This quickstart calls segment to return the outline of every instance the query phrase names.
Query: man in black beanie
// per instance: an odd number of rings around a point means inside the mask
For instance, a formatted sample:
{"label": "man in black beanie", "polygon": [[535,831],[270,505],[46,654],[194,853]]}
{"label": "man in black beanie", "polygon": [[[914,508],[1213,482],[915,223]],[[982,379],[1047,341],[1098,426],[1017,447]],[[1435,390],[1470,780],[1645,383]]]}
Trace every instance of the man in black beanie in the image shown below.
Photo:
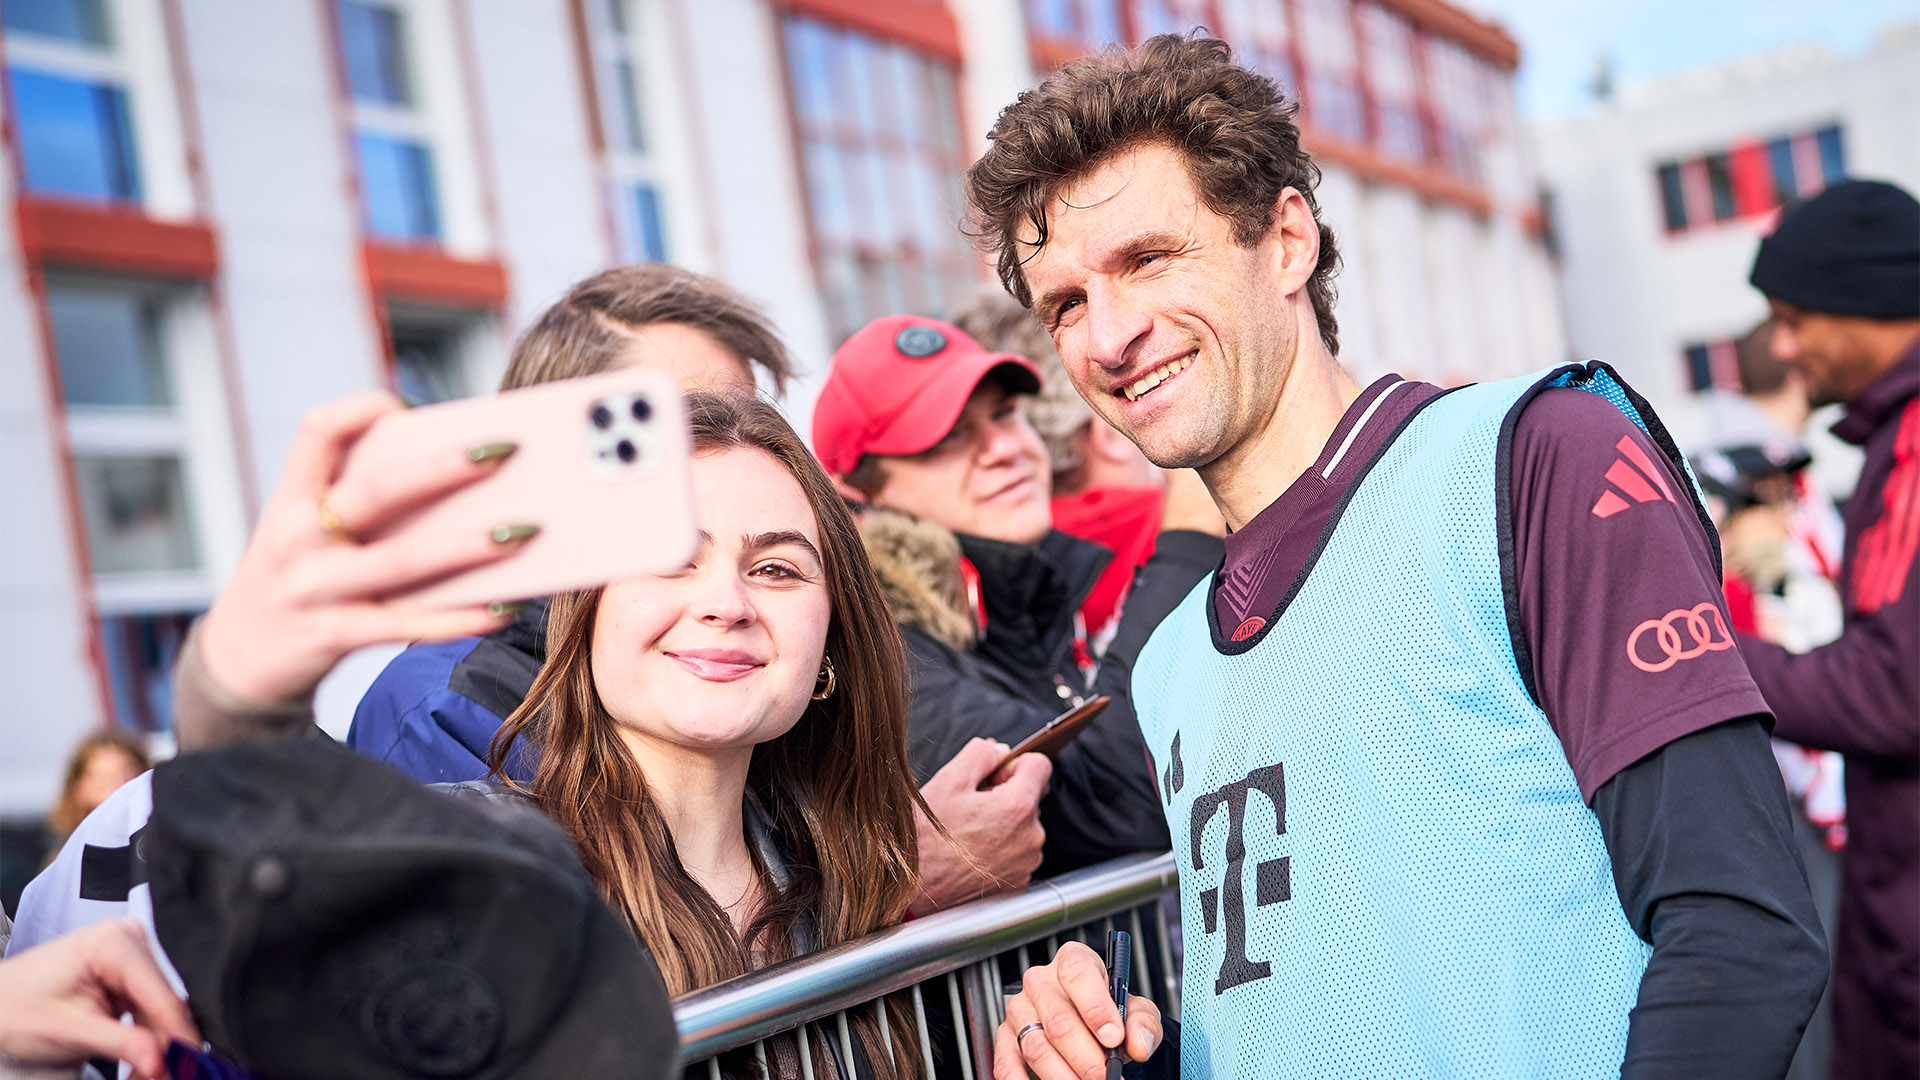
{"label": "man in black beanie", "polygon": [[1773,709],[1780,738],[1845,754],[1849,832],[1833,961],[1833,1077],[1920,1077],[1920,573],[1915,572],[1920,543],[1920,260],[1920,203],[1899,187],[1870,180],[1839,183],[1789,214],[1760,246],[1749,281],[1767,296],[1775,324],[1774,354],[1804,375],[1815,404],[1844,403],[1847,415],[1831,430],[1866,451],[1859,482],[1845,509],[1846,539],[1840,579],[1846,627],[1838,640],[1800,655],[1743,636],[1739,643],[1753,677]]}

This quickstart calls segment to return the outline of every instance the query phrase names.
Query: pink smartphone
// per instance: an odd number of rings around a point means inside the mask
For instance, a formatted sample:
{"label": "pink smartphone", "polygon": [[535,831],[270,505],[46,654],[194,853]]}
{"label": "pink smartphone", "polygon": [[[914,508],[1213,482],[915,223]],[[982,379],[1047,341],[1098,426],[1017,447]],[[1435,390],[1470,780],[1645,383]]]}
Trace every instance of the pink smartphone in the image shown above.
{"label": "pink smartphone", "polygon": [[665,572],[683,565],[695,550],[697,536],[689,474],[689,434],[679,389],[668,377],[650,370],[629,369],[396,412],[377,422],[350,450],[349,470],[432,452],[459,453],[480,444],[511,442],[519,447],[493,474],[389,524],[367,539],[416,531],[429,537],[484,533],[503,524],[536,524],[540,531],[506,559],[438,579],[388,598],[410,609],[436,609],[529,598],[594,586],[634,575]]}

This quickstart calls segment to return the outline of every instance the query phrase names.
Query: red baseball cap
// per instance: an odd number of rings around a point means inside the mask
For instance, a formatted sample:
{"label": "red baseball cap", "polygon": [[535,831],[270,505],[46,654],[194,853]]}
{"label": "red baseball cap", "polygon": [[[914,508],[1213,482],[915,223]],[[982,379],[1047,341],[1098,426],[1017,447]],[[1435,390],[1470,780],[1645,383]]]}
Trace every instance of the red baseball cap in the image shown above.
{"label": "red baseball cap", "polygon": [[828,473],[844,476],[854,470],[863,454],[910,455],[930,449],[952,429],[972,393],[983,379],[993,374],[1015,393],[1037,393],[1041,387],[1038,369],[1018,354],[989,352],[970,336],[948,323],[920,316],[898,315],[875,319],[846,340],[834,355],[813,412],[813,444]]}

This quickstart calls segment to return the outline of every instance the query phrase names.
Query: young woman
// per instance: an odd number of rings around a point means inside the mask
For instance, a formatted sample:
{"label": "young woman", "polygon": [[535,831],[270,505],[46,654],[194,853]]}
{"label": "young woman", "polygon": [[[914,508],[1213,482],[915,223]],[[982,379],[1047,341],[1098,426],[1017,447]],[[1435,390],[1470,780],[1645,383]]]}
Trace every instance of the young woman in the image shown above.
{"label": "young woman", "polygon": [[[900,920],[917,884],[914,808],[920,801],[906,760],[904,652],[853,521],[818,462],[771,405],[754,399],[695,393],[687,398],[694,442],[693,485],[702,535],[695,558],[675,574],[634,579],[554,598],[548,629],[548,658],[525,704],[509,718],[492,747],[496,775],[520,739],[537,748],[539,763],[527,791],[566,828],[605,893],[648,943],[673,993],[685,993],[769,963],[860,937]],[[893,1075],[887,1061],[916,1062],[909,1015],[891,1016],[892,1055],[864,1013],[859,1041],[877,1076]]]}

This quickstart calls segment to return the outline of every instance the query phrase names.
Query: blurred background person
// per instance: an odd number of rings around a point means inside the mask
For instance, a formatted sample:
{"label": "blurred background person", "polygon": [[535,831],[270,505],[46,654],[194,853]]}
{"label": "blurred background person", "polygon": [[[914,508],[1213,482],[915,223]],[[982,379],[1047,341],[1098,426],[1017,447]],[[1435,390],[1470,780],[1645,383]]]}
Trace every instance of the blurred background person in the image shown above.
{"label": "blurred background person", "polygon": [[1025,356],[1039,372],[1040,388],[1026,407],[1029,420],[1045,447],[1052,475],[1051,504],[1055,529],[1108,548],[1114,554],[1083,602],[1080,611],[1094,658],[1103,653],[1117,625],[1117,616],[1136,571],[1150,558],[1160,527],[1166,484],[1162,472],[1112,427],[1098,421],[1066,377],[1050,337],[1031,313],[999,289],[986,289],[955,313],[952,322],[989,350]]}
{"label": "blurred background person", "polygon": [[151,767],[148,755],[139,741],[125,732],[99,732],[84,739],[75,750],[68,763],[60,798],[48,816],[55,850],[84,817],[121,786]]}
{"label": "blurred background person", "polygon": [[1839,577],[1845,626],[1837,639],[1800,653],[1748,636],[1739,640],[1753,677],[1776,714],[1778,737],[1844,754],[1848,829],[1833,966],[1833,1073],[1842,1077],[1910,1077],[1920,1073],[1920,795],[1920,547],[1920,205],[1900,187],[1870,180],[1837,184],[1790,213],[1760,245],[1748,279],[1767,299],[1774,323],[1773,352],[1804,377],[1813,404],[1844,404],[1846,411],[1833,433],[1866,451],[1860,480],[1845,509],[1846,539]]}
{"label": "blurred background person", "polygon": [[1015,744],[1061,712],[1099,694],[1114,701],[1056,756],[1052,785],[1040,808],[1047,839],[1038,876],[1048,876],[1126,853],[1164,849],[1170,840],[1131,703],[1131,662],[1162,617],[1220,561],[1219,517],[1169,522],[1122,615],[1112,646],[1092,665],[1079,608],[1112,556],[1107,549],[1053,529],[1048,451],[1025,415],[1027,399],[1041,389],[1038,371],[1022,354],[989,351],[957,327],[932,319],[900,315],[871,321],[835,353],[814,414],[813,447],[860,515],[864,537],[907,643],[912,684],[909,743],[917,775],[930,775],[977,737]]}

